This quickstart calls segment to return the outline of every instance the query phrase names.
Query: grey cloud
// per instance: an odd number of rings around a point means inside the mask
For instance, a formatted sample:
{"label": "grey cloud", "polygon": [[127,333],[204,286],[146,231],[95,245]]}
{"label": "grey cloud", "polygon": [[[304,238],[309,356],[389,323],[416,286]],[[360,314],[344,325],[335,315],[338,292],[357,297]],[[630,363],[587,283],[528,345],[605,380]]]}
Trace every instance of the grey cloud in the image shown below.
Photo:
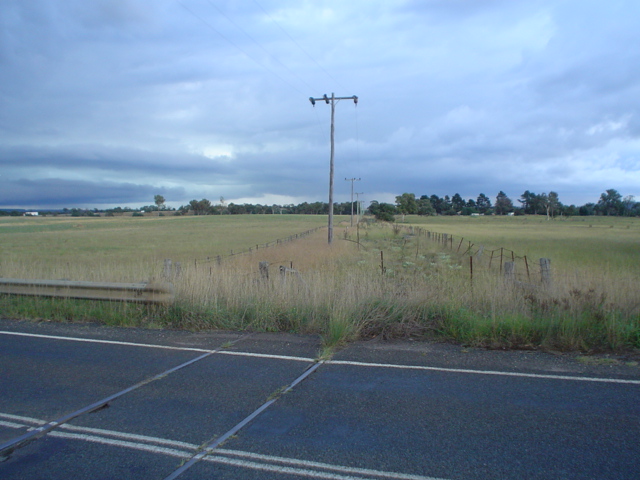
{"label": "grey cloud", "polygon": [[124,204],[135,202],[153,204],[153,195],[158,194],[164,195],[167,199],[184,196],[184,190],[180,188],[166,188],[143,184],[68,180],[56,178],[32,180],[23,178],[9,182],[0,179],[0,206],[14,206],[19,205],[41,207],[61,208],[67,206],[81,206],[90,207],[94,206]]}

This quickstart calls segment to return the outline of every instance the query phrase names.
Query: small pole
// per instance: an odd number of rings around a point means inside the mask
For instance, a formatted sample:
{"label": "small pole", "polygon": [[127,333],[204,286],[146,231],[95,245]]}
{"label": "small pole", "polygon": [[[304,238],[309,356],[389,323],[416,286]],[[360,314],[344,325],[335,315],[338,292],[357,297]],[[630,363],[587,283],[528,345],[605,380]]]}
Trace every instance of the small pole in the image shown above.
{"label": "small pole", "polygon": [[526,267],[527,279],[530,280],[530,275],[528,263],[527,257],[525,254],[524,258],[525,266]]}
{"label": "small pole", "polygon": [[473,256],[470,256],[469,258],[470,272],[470,276],[471,284],[473,281]]}
{"label": "small pole", "polygon": [[381,263],[381,274],[384,275],[384,270],[385,272],[384,265],[384,261],[383,252],[381,249],[380,253]]}

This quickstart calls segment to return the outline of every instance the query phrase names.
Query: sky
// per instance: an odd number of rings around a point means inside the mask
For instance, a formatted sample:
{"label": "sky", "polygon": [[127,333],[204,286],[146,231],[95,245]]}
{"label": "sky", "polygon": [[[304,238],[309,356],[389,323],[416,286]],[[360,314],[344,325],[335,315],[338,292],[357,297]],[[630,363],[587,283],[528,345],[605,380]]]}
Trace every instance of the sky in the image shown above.
{"label": "sky", "polygon": [[320,100],[313,107],[308,97],[358,97],[357,105],[350,99],[335,102],[335,201],[350,201],[351,185],[361,201],[393,202],[400,193],[476,198],[482,192],[492,199],[502,190],[516,203],[523,192],[558,192],[561,203],[579,205],[596,201],[609,188],[640,198],[640,2],[634,0],[214,0],[1,0],[0,5],[0,208],[100,208],[152,205],[156,194],[164,196],[169,207],[179,207],[196,198],[238,203],[287,204],[328,200],[331,106]]}

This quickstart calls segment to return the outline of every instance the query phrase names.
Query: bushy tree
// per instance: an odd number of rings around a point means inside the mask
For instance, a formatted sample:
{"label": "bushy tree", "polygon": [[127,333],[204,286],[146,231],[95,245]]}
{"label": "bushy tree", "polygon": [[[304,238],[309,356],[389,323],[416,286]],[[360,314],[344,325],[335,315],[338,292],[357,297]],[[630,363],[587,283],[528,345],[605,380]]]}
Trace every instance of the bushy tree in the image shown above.
{"label": "bushy tree", "polygon": [[394,216],[397,212],[397,209],[394,205],[386,203],[380,203],[374,200],[371,203],[369,207],[369,211],[377,220],[381,221],[392,222],[395,220]]}
{"label": "bushy tree", "polygon": [[499,215],[504,215],[508,213],[513,212],[513,205],[511,199],[507,196],[505,192],[500,191],[496,198],[495,209],[495,213]]}
{"label": "bushy tree", "polygon": [[490,199],[483,193],[481,193],[477,198],[476,203],[476,207],[479,213],[488,213],[492,206],[491,203]]}
{"label": "bushy tree", "polygon": [[418,215],[424,216],[435,215],[436,212],[428,196],[422,195],[418,201]]}
{"label": "bushy tree", "polygon": [[418,214],[418,204],[415,197],[415,194],[411,193],[404,193],[401,195],[396,197],[396,206],[398,210],[403,216],[409,214]]}
{"label": "bushy tree", "polygon": [[596,207],[598,212],[604,215],[618,215],[623,212],[624,206],[622,200],[622,195],[615,189],[609,189],[602,193]]}

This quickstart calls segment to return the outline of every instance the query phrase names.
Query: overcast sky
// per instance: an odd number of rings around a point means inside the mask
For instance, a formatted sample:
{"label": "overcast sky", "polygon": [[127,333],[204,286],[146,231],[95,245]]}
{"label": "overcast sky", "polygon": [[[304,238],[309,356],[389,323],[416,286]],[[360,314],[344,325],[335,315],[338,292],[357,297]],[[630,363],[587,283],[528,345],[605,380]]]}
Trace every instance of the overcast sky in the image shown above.
{"label": "overcast sky", "polygon": [[284,204],[328,200],[330,106],[321,101],[313,108],[308,97],[358,95],[359,103],[343,100],[336,105],[335,201],[349,201],[351,183],[344,178],[362,178],[353,186],[363,200],[391,201],[402,192],[443,196],[458,193],[467,200],[484,193],[493,200],[501,189],[515,202],[526,189],[538,193],[556,191],[564,204],[595,202],[607,188],[640,198],[640,2],[634,0],[81,0],[1,0],[0,5],[0,207],[36,208],[137,206],[153,204],[154,194],[162,194],[173,208],[200,198],[240,203]]}

